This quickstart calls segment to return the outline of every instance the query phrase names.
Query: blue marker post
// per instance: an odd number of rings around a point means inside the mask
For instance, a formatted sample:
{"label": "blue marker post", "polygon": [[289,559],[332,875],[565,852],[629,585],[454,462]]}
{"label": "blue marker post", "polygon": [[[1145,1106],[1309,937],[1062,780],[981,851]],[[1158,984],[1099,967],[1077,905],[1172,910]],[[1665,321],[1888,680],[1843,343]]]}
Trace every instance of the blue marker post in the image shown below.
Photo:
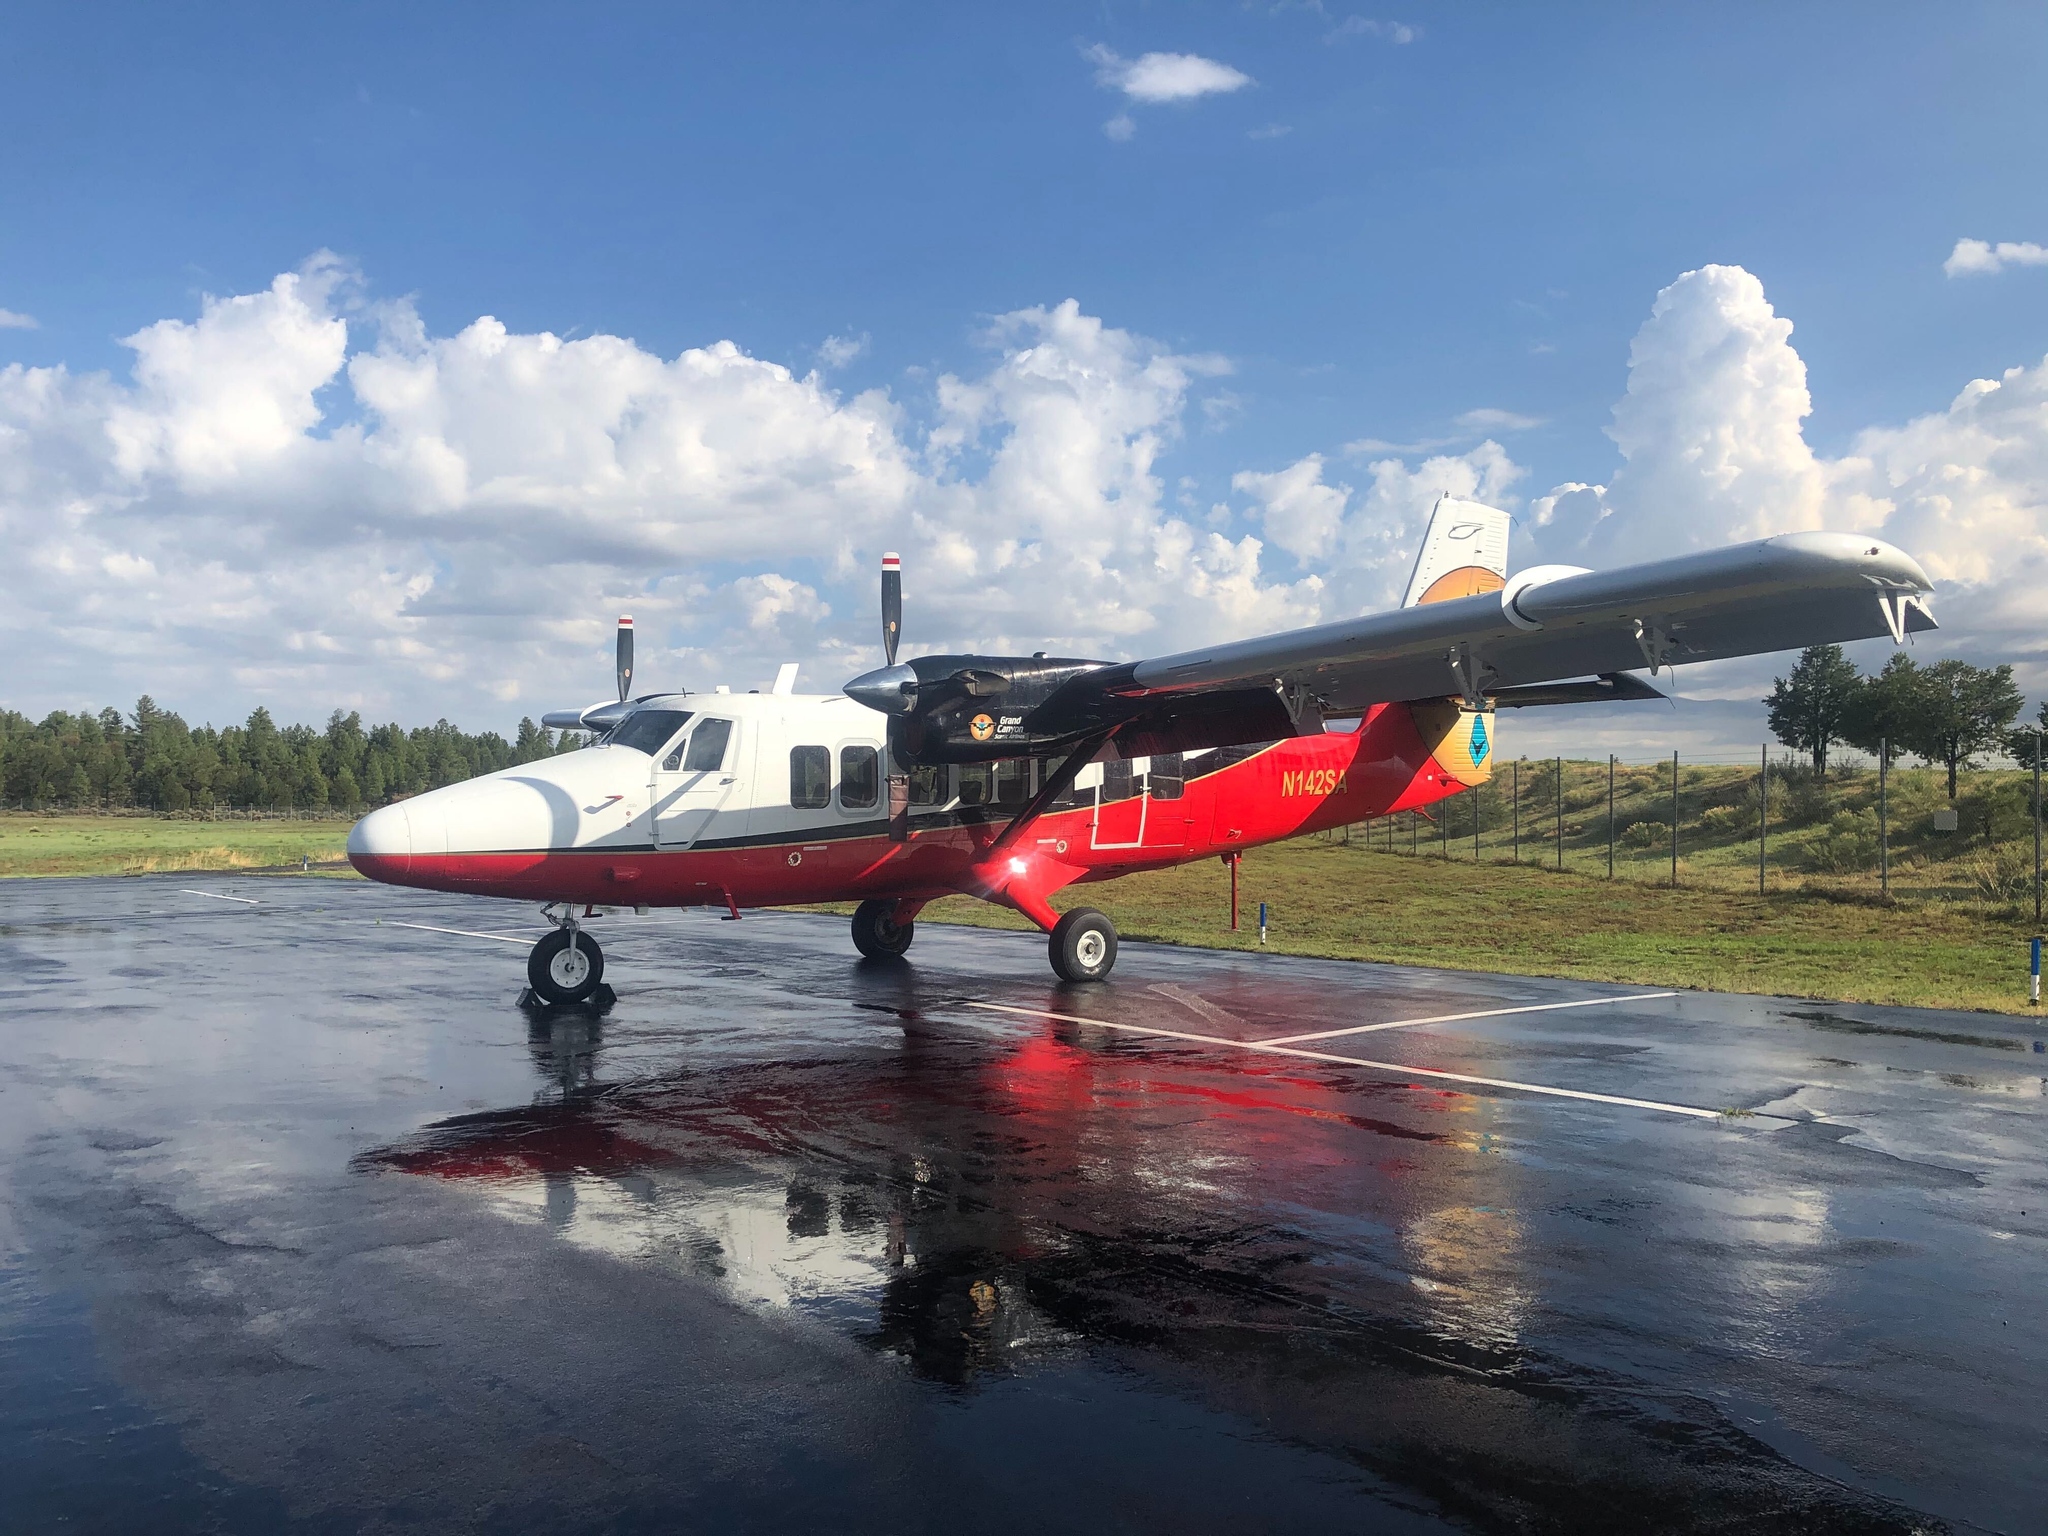
{"label": "blue marker post", "polygon": [[[2040,1004],[2041,970],[2043,939],[2039,935],[2031,939],[2030,990],[2030,1004],[2036,1006]],[[1262,943],[1263,939],[1263,905],[1262,907]]]}
{"label": "blue marker post", "polygon": [[[1259,909],[1259,942],[1262,947],[1267,943],[1267,902],[1261,901]],[[2039,941],[2036,940],[2036,973],[2038,982],[2038,961]]]}

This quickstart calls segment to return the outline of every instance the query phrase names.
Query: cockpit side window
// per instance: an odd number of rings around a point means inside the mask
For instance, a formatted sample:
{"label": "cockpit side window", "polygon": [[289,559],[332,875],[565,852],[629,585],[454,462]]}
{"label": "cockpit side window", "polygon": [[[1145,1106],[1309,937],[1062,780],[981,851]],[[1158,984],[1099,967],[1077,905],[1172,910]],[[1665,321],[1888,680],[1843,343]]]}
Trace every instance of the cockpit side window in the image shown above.
{"label": "cockpit side window", "polygon": [[683,771],[716,771],[723,767],[733,723],[728,720],[707,718],[700,721],[690,739],[683,765]]}
{"label": "cockpit side window", "polygon": [[640,709],[629,714],[604,738],[605,744],[627,746],[652,756],[691,719],[691,711]]}

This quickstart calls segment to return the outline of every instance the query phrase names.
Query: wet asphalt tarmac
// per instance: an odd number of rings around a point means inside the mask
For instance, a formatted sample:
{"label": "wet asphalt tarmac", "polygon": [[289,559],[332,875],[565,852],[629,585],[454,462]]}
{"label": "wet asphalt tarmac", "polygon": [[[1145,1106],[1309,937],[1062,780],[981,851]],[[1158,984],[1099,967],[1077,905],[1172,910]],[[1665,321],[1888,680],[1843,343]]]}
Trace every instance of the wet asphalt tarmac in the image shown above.
{"label": "wet asphalt tarmac", "polygon": [[[1111,985],[1061,988],[1033,936],[923,927],[908,964],[858,963],[838,918],[676,914],[598,919],[618,1000],[607,1013],[521,1011],[524,948],[479,935],[537,935],[532,909],[331,881],[190,876],[8,884],[0,894],[0,1530],[939,1530],[2048,1531],[2048,1030],[2029,1021],[1695,994],[1611,1002],[1635,989],[1127,945]],[[1288,1048],[1396,1064],[1366,1069],[1228,1044],[1508,1007],[1539,1010],[1341,1035]],[[1477,1085],[1404,1067],[1647,1101],[1659,1108]]]}

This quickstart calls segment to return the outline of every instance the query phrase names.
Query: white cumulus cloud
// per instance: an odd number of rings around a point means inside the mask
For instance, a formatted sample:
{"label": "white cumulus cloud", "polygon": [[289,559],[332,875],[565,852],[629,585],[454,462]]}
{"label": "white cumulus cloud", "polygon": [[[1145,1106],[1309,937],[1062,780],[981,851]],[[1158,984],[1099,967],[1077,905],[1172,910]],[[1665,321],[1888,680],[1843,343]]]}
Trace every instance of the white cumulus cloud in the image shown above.
{"label": "white cumulus cloud", "polygon": [[986,366],[944,375],[928,400],[840,392],[725,340],[662,358],[621,337],[516,333],[491,316],[436,336],[405,303],[368,303],[349,267],[324,254],[258,292],[217,298],[132,333],[129,378],[14,365],[0,370],[0,530],[13,556],[0,580],[0,645],[33,661],[0,702],[38,710],[152,693],[197,713],[238,714],[258,699],[314,716],[337,704],[408,717],[498,720],[601,692],[610,619],[631,610],[642,632],[641,676],[648,686],[759,683],[784,659],[804,660],[810,686],[827,687],[873,662],[874,565],[883,547],[906,551],[913,648],[1046,649],[1112,657],[1323,617],[1323,584],[1314,572],[1269,573],[1260,538],[1188,523],[1167,501],[1157,462],[1181,436],[1192,384],[1228,370],[1217,358],[1178,354],[1063,303],[999,316],[983,337]]}
{"label": "white cumulus cloud", "polygon": [[1105,45],[1098,44],[1084,50],[1084,57],[1097,66],[1097,83],[1119,91],[1135,102],[1154,104],[1193,100],[1208,95],[1234,92],[1254,83],[1250,76],[1226,64],[1194,54],[1148,52],[1133,60],[1123,58]]}
{"label": "white cumulus cloud", "polygon": [[1629,383],[1609,429],[1622,458],[1604,484],[1570,481],[1531,501],[1529,521],[1546,556],[1598,564],[1649,558],[1797,529],[1825,528],[1875,533],[1916,555],[1939,585],[1935,605],[1946,628],[1920,644],[2019,666],[2022,682],[2037,695],[2048,689],[2048,637],[2041,594],[2048,585],[2048,361],[1968,383],[1945,407],[1898,425],[1865,428],[1838,459],[1815,454],[1802,433],[1811,404],[1803,361],[1791,344],[1792,325],[1774,312],[1758,279],[1740,267],[1709,266],[1682,275],[1660,294],[1632,346]]}
{"label": "white cumulus cloud", "polygon": [[[2048,682],[2048,360],[1966,385],[1941,409],[1860,432],[1838,458],[1815,453],[1802,434],[1811,401],[1791,330],[1750,272],[1727,265],[1684,273],[1657,297],[1631,348],[1628,385],[1612,416],[1616,459],[1528,499],[1527,473],[1499,443],[1357,443],[1240,470],[1224,506],[1167,469],[1190,422],[1226,420],[1238,401],[1211,383],[1229,367],[1108,324],[1071,300],[998,315],[979,338],[980,357],[908,395],[842,391],[723,339],[661,357],[622,337],[515,332],[489,315],[439,336],[404,302],[374,302],[348,265],[324,254],[253,293],[217,297],[133,331],[126,377],[15,364],[0,370],[0,645],[18,662],[2,704],[38,711],[154,695],[219,720],[261,701],[305,719],[340,704],[388,717],[494,722],[603,695],[612,618],[636,615],[645,686],[761,686],[784,659],[803,662],[806,687],[828,688],[877,660],[875,563],[884,548],[905,552],[907,650],[1047,651],[1119,659],[1334,618],[1396,602],[1429,509],[1443,493],[1508,507],[1544,557],[1610,564],[1798,528],[1869,529],[1916,553],[1941,583],[1942,647],[2020,663],[2028,687]],[[1528,418],[1488,406],[1462,425],[1508,431]]]}
{"label": "white cumulus cloud", "polygon": [[1965,238],[1959,239],[1943,266],[1944,273],[1951,278],[1966,275],[1996,274],[2008,265],[2023,266],[2048,265],[2048,248],[2032,242],[1999,242],[1995,244],[1981,240]]}
{"label": "white cumulus cloud", "polygon": [[15,329],[32,330],[38,328],[38,322],[32,315],[0,307],[0,329]]}

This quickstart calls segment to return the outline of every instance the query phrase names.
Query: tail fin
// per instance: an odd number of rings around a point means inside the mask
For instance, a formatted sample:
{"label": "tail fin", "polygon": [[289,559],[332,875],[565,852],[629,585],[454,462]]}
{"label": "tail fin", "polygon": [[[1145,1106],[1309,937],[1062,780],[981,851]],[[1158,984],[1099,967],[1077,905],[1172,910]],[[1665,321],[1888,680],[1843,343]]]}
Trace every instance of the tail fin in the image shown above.
{"label": "tail fin", "polygon": [[1402,603],[1405,607],[1500,590],[1505,585],[1510,525],[1509,514],[1482,504],[1443,496],[1436,504]]}

